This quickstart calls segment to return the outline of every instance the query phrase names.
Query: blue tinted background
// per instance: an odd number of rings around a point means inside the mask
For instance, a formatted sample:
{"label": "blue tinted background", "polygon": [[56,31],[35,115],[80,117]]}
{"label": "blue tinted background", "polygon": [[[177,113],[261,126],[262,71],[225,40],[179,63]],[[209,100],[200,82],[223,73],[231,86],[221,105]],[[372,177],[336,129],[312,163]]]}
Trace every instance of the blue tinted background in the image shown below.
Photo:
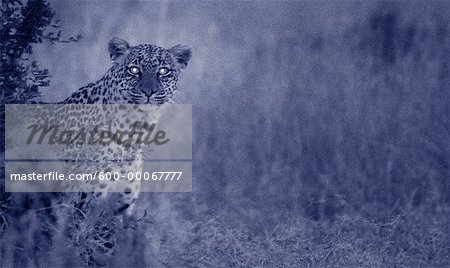
{"label": "blue tinted background", "polygon": [[[193,51],[192,61],[181,77],[176,102],[193,104],[193,194],[141,194],[135,213],[141,215],[147,210],[150,220],[141,222],[138,228],[121,233],[123,251],[109,260],[116,265],[235,267],[395,267],[443,267],[449,265],[448,207],[450,195],[450,119],[449,60],[450,44],[449,3],[442,1],[225,1],[53,1],[53,5],[65,36],[84,35],[80,42],[64,44],[43,44],[35,48],[35,58],[52,73],[51,86],[42,90],[45,101],[60,101],[78,88],[101,77],[110,65],[107,49],[108,40],[115,36],[128,40],[131,44],[152,43],[167,47],[179,44],[189,45]],[[64,243],[60,237],[52,247]]]}

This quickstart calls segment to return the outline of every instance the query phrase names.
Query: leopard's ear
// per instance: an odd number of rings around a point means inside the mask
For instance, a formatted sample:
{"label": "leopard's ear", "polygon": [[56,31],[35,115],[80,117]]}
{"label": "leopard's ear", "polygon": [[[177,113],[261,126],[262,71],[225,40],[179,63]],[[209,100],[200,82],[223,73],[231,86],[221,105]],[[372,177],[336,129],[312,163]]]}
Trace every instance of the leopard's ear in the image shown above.
{"label": "leopard's ear", "polygon": [[129,43],[126,41],[122,39],[115,37],[110,40],[110,41],[108,45],[108,48],[110,55],[111,60],[115,63],[116,62],[125,55],[130,47]]}
{"label": "leopard's ear", "polygon": [[173,55],[175,59],[180,66],[180,68],[186,68],[189,61],[192,53],[190,48],[184,45],[177,45],[169,49],[169,50]]}

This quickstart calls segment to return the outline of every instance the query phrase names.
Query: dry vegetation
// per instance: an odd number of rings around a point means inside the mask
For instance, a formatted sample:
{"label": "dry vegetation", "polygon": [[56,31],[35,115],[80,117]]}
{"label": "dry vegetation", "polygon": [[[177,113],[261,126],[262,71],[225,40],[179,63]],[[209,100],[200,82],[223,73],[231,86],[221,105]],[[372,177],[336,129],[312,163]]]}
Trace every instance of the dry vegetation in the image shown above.
{"label": "dry vegetation", "polygon": [[[447,4],[414,2],[363,4],[359,2],[346,2],[342,8],[339,4],[311,6],[303,2],[283,2],[277,10],[272,2],[259,7],[250,3],[229,3],[191,6],[170,5],[167,19],[176,25],[190,14],[197,14],[190,25],[195,28],[205,25],[204,32],[192,31],[194,59],[181,84],[194,93],[183,100],[194,104],[193,178],[194,192],[187,194],[142,194],[135,215],[124,223],[113,221],[97,207],[80,226],[74,227],[76,210],[64,205],[45,213],[29,209],[1,230],[0,264],[49,267],[103,264],[120,267],[407,267],[450,267],[449,205],[450,199],[450,33]],[[119,249],[111,256],[105,248],[105,239]],[[202,12],[209,13],[210,24],[202,24]],[[0,210],[0,219],[8,216]]]}

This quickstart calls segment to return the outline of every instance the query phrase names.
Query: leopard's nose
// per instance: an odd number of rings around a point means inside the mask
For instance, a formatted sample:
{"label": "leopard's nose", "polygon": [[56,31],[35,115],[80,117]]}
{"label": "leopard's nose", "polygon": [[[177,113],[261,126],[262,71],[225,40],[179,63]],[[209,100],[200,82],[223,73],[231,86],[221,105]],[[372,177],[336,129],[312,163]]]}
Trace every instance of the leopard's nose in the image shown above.
{"label": "leopard's nose", "polygon": [[157,78],[154,74],[144,73],[141,78],[138,85],[141,92],[143,92],[146,96],[150,96],[157,92],[158,90],[158,82]]}
{"label": "leopard's nose", "polygon": [[150,88],[141,88],[141,92],[145,94],[148,97],[152,96],[154,94],[158,91],[158,89],[154,87]]}

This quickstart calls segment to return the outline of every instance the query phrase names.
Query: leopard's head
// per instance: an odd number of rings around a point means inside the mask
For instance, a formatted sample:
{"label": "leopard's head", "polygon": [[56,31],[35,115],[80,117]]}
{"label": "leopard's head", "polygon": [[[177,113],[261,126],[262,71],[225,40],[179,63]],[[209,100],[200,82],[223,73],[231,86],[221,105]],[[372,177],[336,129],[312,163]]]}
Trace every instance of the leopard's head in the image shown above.
{"label": "leopard's head", "polygon": [[148,44],[144,44],[135,46],[131,46],[124,40],[117,38],[113,38],[109,43],[109,51],[113,66],[105,77],[105,86],[111,89],[109,103],[154,104],[159,105],[168,102],[172,97],[176,87],[180,71],[186,67],[191,57],[191,49],[183,45],[178,45],[168,49]]}

